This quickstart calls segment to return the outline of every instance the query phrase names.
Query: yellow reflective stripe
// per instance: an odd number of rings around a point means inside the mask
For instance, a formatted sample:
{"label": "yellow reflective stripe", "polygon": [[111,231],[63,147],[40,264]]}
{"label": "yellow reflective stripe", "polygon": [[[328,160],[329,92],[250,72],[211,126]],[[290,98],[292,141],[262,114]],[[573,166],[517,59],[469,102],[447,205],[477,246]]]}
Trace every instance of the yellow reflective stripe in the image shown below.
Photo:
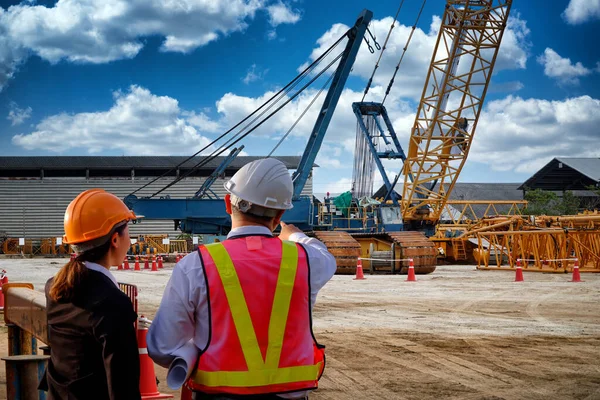
{"label": "yellow reflective stripe", "polygon": [[199,384],[210,387],[255,387],[289,383],[309,381],[316,381],[321,370],[322,362],[313,365],[251,371],[224,371],[217,372],[197,371],[193,380]]}
{"label": "yellow reflective stripe", "polygon": [[224,246],[220,242],[205,246],[211,256],[222,281],[236,330],[242,349],[247,366],[249,370],[255,370],[262,369],[264,365],[262,354],[260,350],[247,305],[240,282],[232,262]]}
{"label": "yellow reflective stripe", "polygon": [[274,297],[268,333],[269,343],[266,354],[265,369],[278,369],[283,344],[286,325],[291,302],[292,293],[296,276],[298,261],[298,250],[296,244],[291,242],[282,241],[282,256],[278,279]]}

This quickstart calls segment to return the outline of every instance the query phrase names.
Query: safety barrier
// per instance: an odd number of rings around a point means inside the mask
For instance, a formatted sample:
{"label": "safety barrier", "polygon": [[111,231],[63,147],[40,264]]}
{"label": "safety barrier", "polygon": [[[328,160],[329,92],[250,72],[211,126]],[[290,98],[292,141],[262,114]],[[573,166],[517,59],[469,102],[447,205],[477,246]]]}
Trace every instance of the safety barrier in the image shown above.
{"label": "safety barrier", "polygon": [[[28,256],[47,256],[66,257],[73,253],[72,246],[62,243],[61,237],[21,238],[10,237],[3,240],[0,237],[0,254]],[[157,235],[149,236],[147,235],[136,238],[132,238],[132,242],[128,255],[146,255],[144,254],[169,256],[194,251],[198,244],[191,239],[169,239],[167,235]],[[201,243],[197,238],[195,241]]]}
{"label": "safety barrier", "polygon": [[[35,290],[32,283],[7,283],[1,286],[5,303],[4,314],[4,321],[8,328],[8,357],[2,358],[6,365],[6,378],[7,398],[13,400],[45,400],[45,393],[36,389],[43,375],[50,351],[49,347],[45,347],[43,356],[38,354],[37,341],[48,344],[46,300],[44,293]],[[137,286],[131,284],[119,283],[119,288],[131,299],[135,312],[138,308]]]}

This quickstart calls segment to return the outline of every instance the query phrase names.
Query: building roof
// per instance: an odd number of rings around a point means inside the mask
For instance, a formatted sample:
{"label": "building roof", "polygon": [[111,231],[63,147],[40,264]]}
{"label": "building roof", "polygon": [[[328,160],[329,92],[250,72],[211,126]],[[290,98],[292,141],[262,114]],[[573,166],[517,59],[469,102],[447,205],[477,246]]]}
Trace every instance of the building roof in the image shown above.
{"label": "building roof", "polygon": [[[0,157],[0,169],[7,169],[107,169],[172,168],[183,162],[180,168],[186,169],[192,167],[207,157],[203,156],[197,156],[186,162],[187,156],[44,156],[42,157]],[[247,163],[262,158],[255,156],[238,156],[230,163],[230,168],[238,169]],[[300,161],[300,156],[281,156],[276,158],[282,161],[290,169],[296,169]],[[215,158],[201,168],[214,170],[222,161],[226,157],[220,156]]]}
{"label": "building roof", "polygon": [[[130,176],[132,169],[136,176],[142,175],[155,176],[161,175],[181,164],[178,168],[180,172],[185,173],[207,158],[206,156],[198,156],[186,161],[187,156],[44,156],[42,157],[0,157],[0,177],[19,177],[40,176],[43,170],[44,176],[77,176],[88,173],[91,175]],[[247,163],[262,158],[257,156],[237,156],[226,169],[226,174],[230,175]],[[225,157],[221,156],[211,160],[206,164],[194,171],[193,176],[203,176],[210,175]],[[288,169],[296,169],[300,162],[301,156],[281,156],[276,158],[282,161]],[[176,175],[177,171],[173,170],[171,175]],[[312,167],[319,167],[315,163]]]}
{"label": "building roof", "polygon": [[[519,189],[520,183],[456,183],[449,197],[449,200],[480,200],[499,201],[503,200],[507,201],[511,201],[523,200],[523,191]],[[472,205],[472,209],[478,217],[482,217],[486,213],[487,205],[482,204],[480,205]],[[509,211],[511,205],[499,205],[494,208],[500,213],[504,213]],[[374,197],[382,197],[386,194],[385,185],[375,193]],[[402,196],[403,182],[396,185],[396,191]],[[457,218],[460,213],[457,209],[449,206],[452,214]],[[446,212],[442,213],[441,220],[446,220],[451,218]]]}
{"label": "building roof", "polygon": [[552,160],[527,180],[520,188],[540,189],[553,191],[576,190],[584,190],[591,185],[598,185],[600,182],[600,158],[573,158],[559,157]]}

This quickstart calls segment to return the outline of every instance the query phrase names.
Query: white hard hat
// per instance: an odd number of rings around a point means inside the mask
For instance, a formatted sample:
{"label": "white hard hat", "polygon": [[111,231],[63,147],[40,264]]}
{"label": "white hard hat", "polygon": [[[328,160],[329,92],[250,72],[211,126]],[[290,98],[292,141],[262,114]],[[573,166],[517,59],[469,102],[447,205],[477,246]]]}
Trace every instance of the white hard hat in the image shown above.
{"label": "white hard hat", "polygon": [[285,210],[293,208],[292,202],[293,190],[293,184],[288,170],[284,163],[276,159],[269,158],[254,161],[247,164],[237,171],[234,175],[224,186],[227,191],[232,194],[232,204],[244,212],[249,212],[253,214],[268,215],[273,213],[263,213],[255,208],[250,211],[251,206],[258,206],[268,209],[281,210]]}

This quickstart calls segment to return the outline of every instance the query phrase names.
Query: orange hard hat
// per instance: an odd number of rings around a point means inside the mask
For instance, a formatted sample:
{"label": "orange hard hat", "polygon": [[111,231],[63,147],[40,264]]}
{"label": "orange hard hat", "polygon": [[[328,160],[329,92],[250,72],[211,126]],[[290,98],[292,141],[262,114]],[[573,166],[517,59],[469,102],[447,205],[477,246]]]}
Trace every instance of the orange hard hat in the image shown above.
{"label": "orange hard hat", "polygon": [[102,189],[91,189],[83,192],[76,197],[68,206],[64,218],[64,224],[65,234],[62,241],[66,244],[75,244],[82,243],[101,238],[110,234],[114,227],[121,222],[136,219],[134,212],[127,207],[118,197]]}

